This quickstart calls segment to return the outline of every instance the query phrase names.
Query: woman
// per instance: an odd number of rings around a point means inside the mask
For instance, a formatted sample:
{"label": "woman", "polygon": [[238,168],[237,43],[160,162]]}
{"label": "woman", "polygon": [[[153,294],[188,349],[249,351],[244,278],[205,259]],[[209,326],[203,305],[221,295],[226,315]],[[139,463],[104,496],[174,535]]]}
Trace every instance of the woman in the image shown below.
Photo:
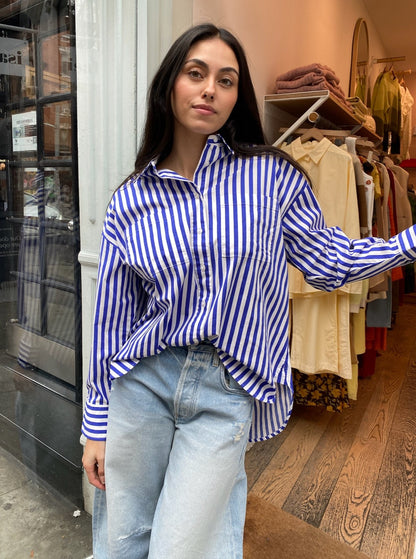
{"label": "woman", "polygon": [[89,481],[97,488],[94,515],[94,558],[241,559],[246,496],[244,454],[248,440],[265,440],[280,432],[289,420],[293,399],[287,339],[288,311],[287,260],[299,268],[311,284],[327,291],[416,259],[416,235],[414,227],[387,242],[374,238],[350,241],[338,228],[326,228],[304,173],[288,156],[273,148],[266,147],[245,55],[237,40],[228,32],[207,23],[187,30],[172,46],[150,86],[147,121],[134,172],[115,193],[110,203],[103,229],[88,397],[82,430],[87,439],[83,462]]}

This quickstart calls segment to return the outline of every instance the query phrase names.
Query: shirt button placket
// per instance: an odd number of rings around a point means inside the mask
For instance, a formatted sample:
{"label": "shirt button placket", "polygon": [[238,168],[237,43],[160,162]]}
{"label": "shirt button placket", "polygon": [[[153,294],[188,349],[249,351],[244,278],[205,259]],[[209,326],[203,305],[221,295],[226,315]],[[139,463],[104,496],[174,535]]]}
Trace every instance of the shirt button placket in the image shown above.
{"label": "shirt button placket", "polygon": [[199,265],[198,270],[198,284],[200,304],[200,308],[204,309],[207,304],[206,297],[207,299],[207,280],[206,276],[207,268],[205,262],[205,257],[206,249],[204,237],[205,233],[205,205],[204,199],[202,194],[199,195],[199,212],[197,217],[195,247],[196,245],[196,252],[198,256]]}

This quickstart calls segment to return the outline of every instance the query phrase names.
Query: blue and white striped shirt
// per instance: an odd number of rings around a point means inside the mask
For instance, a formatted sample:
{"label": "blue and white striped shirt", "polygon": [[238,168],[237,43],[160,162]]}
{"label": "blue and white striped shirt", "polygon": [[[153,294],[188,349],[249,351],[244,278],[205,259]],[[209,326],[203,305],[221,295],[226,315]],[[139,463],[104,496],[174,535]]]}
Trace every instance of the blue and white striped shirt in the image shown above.
{"label": "blue and white striped shirt", "polygon": [[168,346],[185,346],[209,339],[216,348],[223,364],[239,384],[256,399],[250,440],[265,440],[279,433],[285,426],[290,416],[293,400],[288,341],[288,292],[287,261],[300,268],[308,282],[319,289],[330,290],[416,259],[416,227],[411,228],[388,241],[372,238],[350,241],[338,227],[326,228],[318,205],[305,178],[285,160],[272,154],[245,158],[236,157],[220,136],[214,134],[208,138],[192,182],[168,170],[157,171],[155,161],[116,191],[110,203],[103,228],[87,400],[84,414],[83,433],[89,439],[104,440],[106,435],[108,400],[112,379],[125,374],[144,357],[159,353]]}

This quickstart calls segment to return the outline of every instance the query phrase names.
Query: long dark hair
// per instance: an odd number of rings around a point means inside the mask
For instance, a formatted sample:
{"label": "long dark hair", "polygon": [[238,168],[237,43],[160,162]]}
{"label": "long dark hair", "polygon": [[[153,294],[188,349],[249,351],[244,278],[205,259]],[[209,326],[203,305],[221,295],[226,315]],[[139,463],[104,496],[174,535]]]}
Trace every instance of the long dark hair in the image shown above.
{"label": "long dark hair", "polygon": [[219,28],[209,22],[192,27],[182,34],[172,45],[161,64],[153,79],[148,92],[147,103],[147,115],[141,144],[135,163],[135,169],[134,174],[142,171],[149,162],[155,158],[162,160],[169,155],[173,145],[174,118],[171,103],[171,93],[175,82],[186,60],[186,56],[193,45],[200,41],[215,38],[219,38],[231,48],[237,59],[239,70],[238,99],[227,121],[222,128],[218,131],[236,155],[247,156],[258,154],[274,153],[288,160],[297,168],[303,172],[299,165],[284,152],[266,144],[254,90],[244,50],[238,40],[226,29]]}

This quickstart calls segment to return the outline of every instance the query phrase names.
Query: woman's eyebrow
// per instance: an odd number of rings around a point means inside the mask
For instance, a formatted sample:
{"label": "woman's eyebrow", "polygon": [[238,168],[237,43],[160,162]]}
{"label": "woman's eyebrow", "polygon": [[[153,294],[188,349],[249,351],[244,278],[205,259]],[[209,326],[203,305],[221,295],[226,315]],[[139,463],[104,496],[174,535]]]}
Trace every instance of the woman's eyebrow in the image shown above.
{"label": "woman's eyebrow", "polygon": [[[194,63],[206,69],[210,69],[207,63],[202,60],[195,58],[191,59],[185,60],[185,64]],[[239,74],[237,70],[233,67],[225,67],[220,69],[220,72],[233,72],[238,76],[240,75]]]}

